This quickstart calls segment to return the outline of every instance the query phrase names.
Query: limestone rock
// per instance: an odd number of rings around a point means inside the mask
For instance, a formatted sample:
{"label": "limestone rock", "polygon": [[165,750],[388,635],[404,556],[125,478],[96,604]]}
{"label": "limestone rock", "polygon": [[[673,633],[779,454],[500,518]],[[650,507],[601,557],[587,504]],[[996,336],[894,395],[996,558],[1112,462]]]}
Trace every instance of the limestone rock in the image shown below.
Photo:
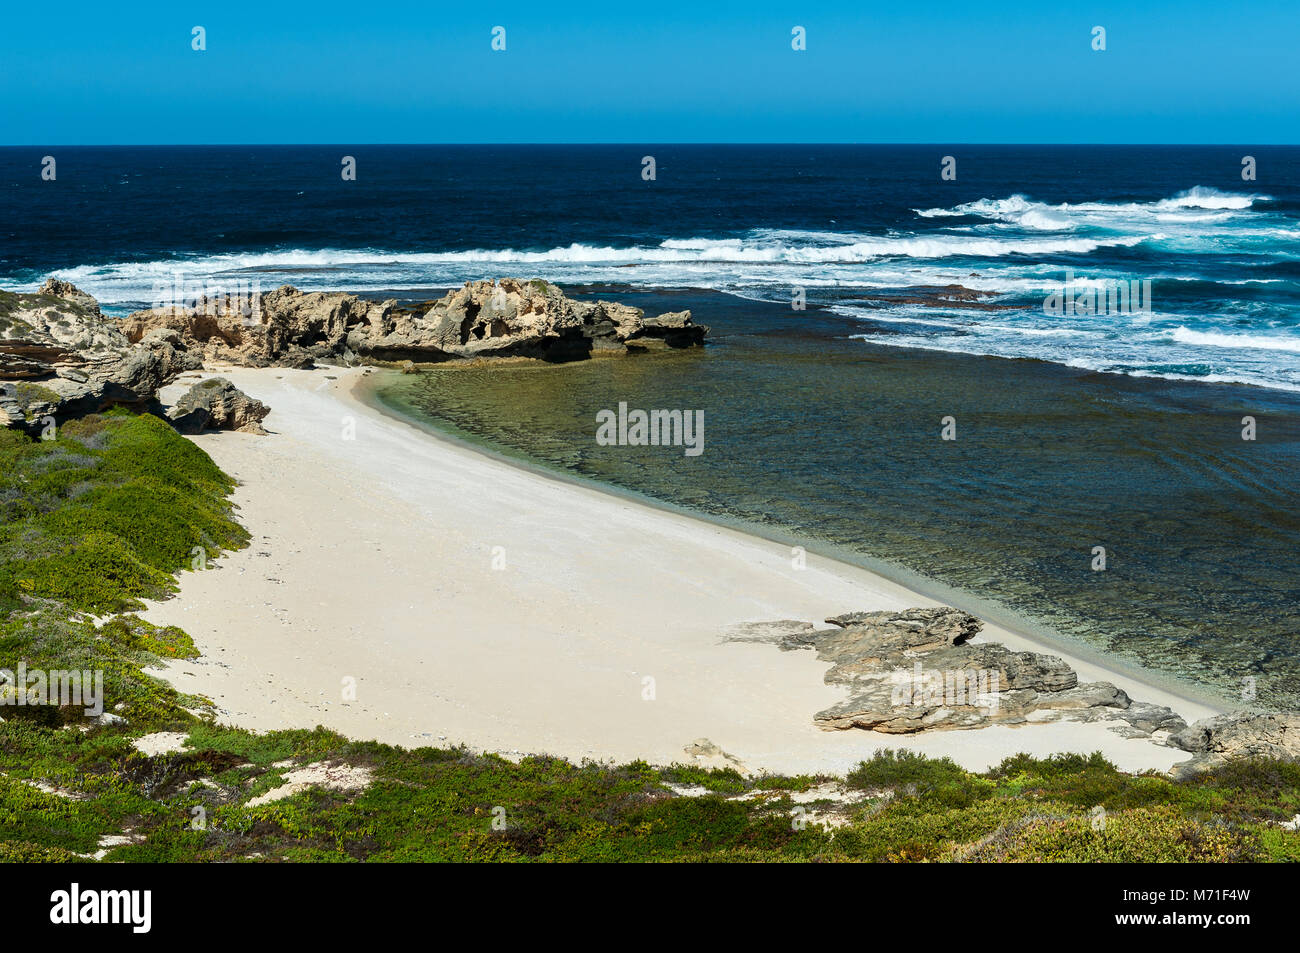
{"label": "limestone rock", "polygon": [[740,760],[727,752],[707,738],[698,738],[684,746],[683,751],[691,758],[693,763],[708,769],[732,769],[743,775],[750,773],[748,767]]}
{"label": "limestone rock", "polygon": [[316,359],[332,359],[341,354],[348,324],[358,321],[368,306],[355,296],[341,293],[304,293],[287,285],[252,299],[223,296],[200,298],[192,309],[172,307],[135,312],[122,321],[122,331],[132,342],[141,342],[158,329],[174,330],[187,349],[202,355],[203,361],[258,367],[276,366],[311,368]]}
{"label": "limestone rock", "polygon": [[1126,709],[1130,707],[1131,701],[1127,693],[1107,681],[1077,685],[1068,689],[1057,691],[1046,691],[1039,694],[1036,700],[1035,708],[1066,709]]}
{"label": "limestone rock", "polygon": [[950,607],[846,613],[825,620],[837,628],[821,629],[797,619],[733,626],[726,641],[765,642],[785,650],[814,649],[818,658],[832,664],[824,676],[826,683],[847,686],[850,694],[841,702],[813,715],[818,726],[831,729],[861,728],[889,734],[910,733],[927,730],[976,728],[995,723],[1013,724],[1069,718],[1112,722],[1134,736],[1150,737],[1153,732],[1179,729],[1184,722],[1167,708],[1133,702],[1125,692],[1110,683],[1079,684],[1076,672],[1061,658],[1043,653],[1012,650],[1002,644],[970,641],[983,625],[975,617]]}
{"label": "limestone rock", "polygon": [[77,305],[86,311],[98,315],[102,315],[97,301],[93,296],[81,291],[69,282],[50,277],[43,284],[37,293],[38,295],[54,297],[64,299]]}
{"label": "limestone rock", "polygon": [[1229,759],[1258,756],[1300,761],[1300,713],[1276,713],[1262,714],[1235,712],[1201,720],[1169,736],[1169,744],[1194,754],[1193,759],[1177,767],[1177,773],[1183,776],[1216,767]]}
{"label": "limestone rock", "polygon": [[1133,701],[1120,717],[1140,733],[1151,735],[1157,732],[1178,732],[1188,727],[1183,719],[1167,707],[1138,701]]}
{"label": "limestone rock", "polygon": [[402,307],[394,300],[375,303],[344,293],[303,292],[286,285],[249,302],[223,298],[201,299],[193,309],[170,308],[136,312],[123,321],[123,331],[131,341],[142,341],[149,332],[160,327],[177,331],[185,345],[209,360],[252,366],[310,367],[317,359],[351,363],[357,356],[384,361],[434,362],[453,358],[528,356],[557,361],[657,347],[686,347],[702,343],[707,329],[693,323],[687,310],[646,319],[640,310],[610,301],[582,302],[569,299],[558,287],[544,281],[503,278],[498,281],[473,281],[437,300],[418,307]]}
{"label": "limestone rock", "polygon": [[155,337],[144,343],[131,343],[110,319],[104,317],[94,299],[68,283],[50,279],[37,294],[0,293],[0,425],[38,432],[49,422],[96,412],[121,403],[145,410],[154,407],[157,390],[183,371],[198,366],[198,358],[186,351],[179,340]]}
{"label": "limestone rock", "polygon": [[905,631],[913,633],[923,633],[929,641],[911,641],[912,646],[927,644],[961,644],[977,634],[982,627],[982,623],[973,616],[950,607],[908,609],[901,612],[853,612],[827,618],[827,623],[841,627],[853,627],[859,629],[866,627],[876,627],[883,633],[887,631]]}
{"label": "limestone rock", "polygon": [[473,281],[422,308],[404,309],[390,301],[368,308],[364,321],[348,331],[347,346],[357,354],[388,361],[411,360],[433,361],[456,357],[529,356],[555,361],[579,359],[599,353],[624,353],[652,346],[684,347],[702,343],[708,329],[693,323],[688,310],[646,319],[639,309],[608,301],[582,302],[567,298],[559,288],[545,281],[504,278],[497,281]]}
{"label": "limestone rock", "polygon": [[249,397],[224,378],[211,378],[195,385],[178,400],[168,415],[175,427],[183,433],[198,433],[205,429],[222,429],[262,435],[266,433],[260,423],[271,411],[266,405]]}
{"label": "limestone rock", "polygon": [[705,326],[694,324],[689,309],[678,312],[671,312],[643,320],[641,329],[630,336],[630,340],[637,340],[649,338],[662,340],[668,347],[681,348],[702,345],[708,330]]}

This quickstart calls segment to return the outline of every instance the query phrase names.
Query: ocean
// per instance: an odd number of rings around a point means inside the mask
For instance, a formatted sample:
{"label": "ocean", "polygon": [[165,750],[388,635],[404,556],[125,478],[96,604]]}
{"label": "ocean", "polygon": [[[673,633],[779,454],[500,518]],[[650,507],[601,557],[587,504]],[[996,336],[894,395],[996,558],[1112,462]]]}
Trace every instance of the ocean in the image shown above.
{"label": "ocean", "polygon": [[[860,321],[862,335],[895,346],[1046,360],[1090,369],[1300,389],[1300,149],[1291,147],[770,146],[235,146],[209,147],[0,149],[0,288],[32,289],[50,272],[72,281],[120,312],[152,304],[160,286],[248,283],[379,292],[440,290],[468,279],[513,274],[542,276],[567,286],[608,282],[640,288],[704,288],[762,301],[806,300]],[[1046,314],[1042,303],[1072,277],[1075,288],[1102,288],[1115,281],[1151,281],[1150,309],[1118,314]],[[941,308],[870,298],[899,288],[952,285],[995,294],[999,309]],[[56,159],[56,180],[42,180],[42,158]],[[1243,156],[1254,158],[1255,180],[1242,181]],[[343,180],[343,156],[355,159],[356,179]],[[956,179],[941,179],[943,157],[952,156]],[[646,156],[654,158],[654,180],[643,178]]]}
{"label": "ocean", "polygon": [[[52,273],[95,295],[113,315],[147,306],[178,285],[202,292],[293,285],[423,301],[472,278],[543,277],[578,295],[617,298],[657,312],[687,307],[714,332],[706,349],[562,366],[444,367],[387,382],[379,396],[392,407],[485,447],[823,551],[975,596],[988,613],[1254,706],[1300,704],[1300,498],[1300,149],[1289,147],[934,146],[319,146],[0,149],[0,289],[33,290]],[[619,405],[704,411],[705,452],[597,445],[595,414]],[[42,156],[56,157],[57,179],[41,179]],[[355,158],[356,181],[341,178],[343,156]],[[955,159],[955,180],[941,177],[944,156]],[[1242,179],[1243,157],[1253,157],[1254,180]],[[947,417],[957,439],[941,439]]]}

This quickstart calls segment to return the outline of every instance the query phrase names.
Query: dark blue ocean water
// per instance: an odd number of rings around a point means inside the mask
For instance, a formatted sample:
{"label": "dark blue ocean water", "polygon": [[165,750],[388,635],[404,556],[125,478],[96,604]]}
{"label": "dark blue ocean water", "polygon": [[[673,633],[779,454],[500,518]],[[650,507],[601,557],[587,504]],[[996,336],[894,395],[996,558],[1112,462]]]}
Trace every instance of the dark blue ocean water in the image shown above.
{"label": "dark blue ocean water", "polygon": [[[1300,389],[1300,154],[1295,147],[621,146],[312,146],[0,149],[0,288],[30,289],[51,273],[68,278],[120,313],[160,300],[160,288],[212,290],[291,283],[307,289],[432,290],[504,274],[543,277],[565,285],[616,284],[647,288],[708,288],[758,300],[789,301],[797,294],[859,321],[862,333],[881,343],[1044,360],[1123,373],[1182,376]],[[1045,314],[1043,302],[1072,276],[1075,291],[1149,279],[1151,309],[1121,314]],[[912,287],[951,284],[992,293],[997,310],[979,311],[871,297]],[[956,180],[940,178],[943,156],[956,159]],[[356,158],[356,181],[341,177],[343,156]],[[45,154],[57,161],[55,181],[40,177]],[[1256,179],[1241,178],[1245,155],[1255,157]],[[655,158],[655,179],[643,178],[645,156]]]}
{"label": "dark blue ocean water", "polygon": [[[659,311],[688,307],[713,330],[709,348],[568,366],[441,367],[391,380],[382,397],[392,405],[510,453],[818,548],[925,577],[1028,624],[1232,697],[1248,683],[1262,705],[1300,706],[1300,148],[684,146],[533,147],[334,147],[0,149],[0,288],[32,290],[51,274],[73,281],[118,314],[186,294],[295,286],[424,299],[471,278],[546,277],[576,294],[598,293]],[[701,409],[708,421],[703,456],[596,444],[594,415],[623,401],[633,407]],[[1139,309],[1046,308],[1072,272],[1071,300],[1127,282],[1151,283]],[[985,295],[977,300],[940,299],[932,289],[952,285]],[[939,440],[941,418],[957,419],[958,441]],[[57,179],[41,180],[41,157],[55,155]],[[340,178],[342,156],[356,157],[356,181]],[[1258,440],[1242,440],[1242,417],[1258,420]],[[956,157],[956,181],[939,177],[944,155]],[[1108,550],[1107,570],[1092,570],[1093,547]],[[1257,180],[1241,179],[1244,155],[1255,157]],[[655,179],[642,179],[643,156],[655,157]]]}

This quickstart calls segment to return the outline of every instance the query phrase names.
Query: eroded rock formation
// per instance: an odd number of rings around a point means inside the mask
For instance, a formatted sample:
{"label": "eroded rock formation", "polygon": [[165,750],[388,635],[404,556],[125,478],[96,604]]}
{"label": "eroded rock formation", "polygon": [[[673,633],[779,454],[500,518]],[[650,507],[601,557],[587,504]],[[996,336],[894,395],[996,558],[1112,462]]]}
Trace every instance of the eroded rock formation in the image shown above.
{"label": "eroded rock formation", "polygon": [[557,286],[538,280],[507,279],[471,282],[440,299],[415,307],[399,305],[395,300],[373,303],[345,293],[302,292],[287,285],[261,296],[259,306],[225,299],[205,299],[191,310],[167,309],[136,312],[123,321],[122,330],[131,341],[141,341],[149,332],[161,328],[177,331],[187,346],[202,353],[205,360],[255,366],[310,367],[316,359],[350,363],[362,358],[391,362],[433,362],[456,358],[525,356],[557,361],[657,347],[688,347],[702,343],[708,328],[693,323],[687,311],[646,318],[641,310],[609,301],[583,302],[568,299]]}
{"label": "eroded rock formation", "polygon": [[1247,757],[1266,757],[1300,761],[1300,713],[1256,713],[1236,712],[1198,721],[1170,736],[1169,744],[1194,754],[1192,760],[1178,766],[1177,773],[1183,776],[1214,768],[1231,759]]}
{"label": "eroded rock formation", "polygon": [[194,434],[207,429],[222,429],[262,435],[267,433],[260,423],[270,412],[270,408],[261,402],[249,397],[224,378],[210,378],[195,385],[175,403],[168,413],[168,418],[181,433]]}
{"label": "eroded rock formation", "polygon": [[199,357],[186,349],[178,336],[155,332],[133,343],[111,320],[103,316],[96,301],[65,282],[50,280],[34,296],[0,292],[0,425],[39,431],[45,421],[100,411],[115,404],[128,404],[144,410],[155,405],[157,391],[181,372],[202,366]]}
{"label": "eroded rock formation", "polygon": [[998,643],[970,643],[983,625],[975,617],[950,607],[909,609],[901,612],[855,612],[826,619],[834,628],[819,629],[810,623],[791,620],[734,627],[727,641],[767,642],[786,650],[812,649],[819,659],[833,664],[824,677],[827,683],[848,686],[851,694],[842,702],[813,715],[817,724],[826,729],[862,728],[890,734],[911,733],[927,730],[976,728],[996,723],[1021,724],[1062,718],[1113,721],[1129,736],[1146,736],[1185,728],[1184,720],[1167,708],[1132,701],[1120,688],[1105,682],[1080,684],[1074,670],[1059,657],[1039,653],[1014,651]]}

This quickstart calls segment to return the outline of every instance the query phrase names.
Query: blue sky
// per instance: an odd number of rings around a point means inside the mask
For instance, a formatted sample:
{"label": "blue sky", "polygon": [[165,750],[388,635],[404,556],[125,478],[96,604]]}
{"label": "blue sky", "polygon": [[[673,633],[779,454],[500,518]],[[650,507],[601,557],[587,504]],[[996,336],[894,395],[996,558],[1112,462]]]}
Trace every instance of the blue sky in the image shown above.
{"label": "blue sky", "polygon": [[[499,142],[1183,142],[1264,144],[1299,142],[1300,78],[1294,47],[1300,32],[1300,2],[1218,2],[1080,3],[1018,2],[674,3],[603,2],[587,4],[310,2],[7,4],[0,44],[0,144]],[[206,27],[207,51],[191,50],[191,28]],[[491,51],[491,29],[506,27],[506,51]],[[807,30],[807,51],[791,50],[791,28]],[[1106,27],[1107,51],[1091,50],[1091,30]]]}

